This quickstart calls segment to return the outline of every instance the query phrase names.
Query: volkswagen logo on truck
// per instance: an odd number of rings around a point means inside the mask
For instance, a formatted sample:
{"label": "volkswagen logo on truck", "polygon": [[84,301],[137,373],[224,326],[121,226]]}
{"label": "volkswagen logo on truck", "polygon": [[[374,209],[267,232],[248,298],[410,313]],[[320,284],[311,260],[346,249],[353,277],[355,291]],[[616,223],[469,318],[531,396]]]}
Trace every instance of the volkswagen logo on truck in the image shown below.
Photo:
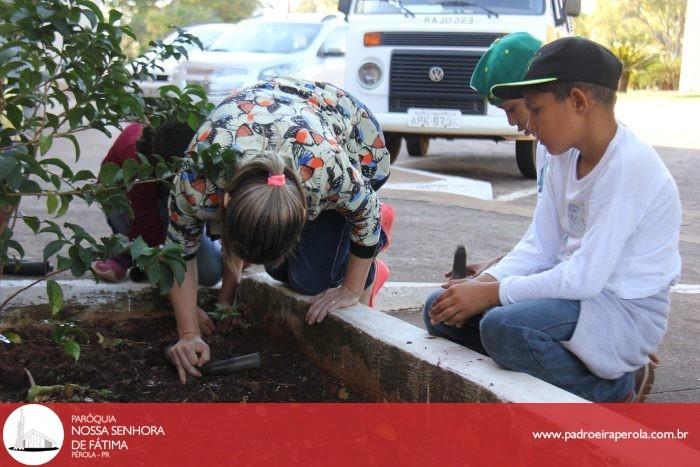
{"label": "volkswagen logo on truck", "polygon": [[444,71],[442,68],[435,66],[436,67],[431,67],[428,74],[429,74],[429,78],[434,82],[439,82],[443,80],[444,76]]}

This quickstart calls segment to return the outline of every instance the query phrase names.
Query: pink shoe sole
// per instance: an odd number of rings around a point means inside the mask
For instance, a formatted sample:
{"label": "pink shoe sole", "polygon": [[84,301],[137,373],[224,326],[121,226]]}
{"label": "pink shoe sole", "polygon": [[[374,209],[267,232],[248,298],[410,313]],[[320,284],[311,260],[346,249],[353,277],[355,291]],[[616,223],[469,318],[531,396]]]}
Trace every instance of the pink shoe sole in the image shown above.
{"label": "pink shoe sole", "polygon": [[395,218],[396,213],[394,207],[387,203],[382,203],[380,209],[381,223],[381,228],[384,232],[387,238],[387,242],[380,251],[386,250],[391,244],[393,240],[393,225]]}
{"label": "pink shoe sole", "polygon": [[382,261],[377,259],[376,264],[375,280],[373,285],[371,294],[369,302],[369,306],[373,307],[375,299],[378,293],[382,286],[386,283],[388,279],[390,274],[390,270],[386,264]]}

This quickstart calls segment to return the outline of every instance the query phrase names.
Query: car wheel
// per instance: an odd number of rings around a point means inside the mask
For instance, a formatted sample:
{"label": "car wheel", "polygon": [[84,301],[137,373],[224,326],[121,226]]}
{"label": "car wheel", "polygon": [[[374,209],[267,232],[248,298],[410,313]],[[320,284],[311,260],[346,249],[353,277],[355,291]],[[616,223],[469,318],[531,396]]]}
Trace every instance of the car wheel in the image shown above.
{"label": "car wheel", "polygon": [[386,147],[390,154],[390,162],[393,164],[398,157],[401,149],[402,138],[400,134],[396,133],[384,133]]}
{"label": "car wheel", "polygon": [[531,179],[535,179],[537,175],[536,160],[536,149],[537,141],[529,140],[518,140],[516,143],[516,159],[519,171],[525,177]]}
{"label": "car wheel", "polygon": [[410,156],[419,157],[423,157],[427,156],[428,152],[429,144],[430,140],[428,137],[408,136],[406,138],[405,136],[407,151]]}

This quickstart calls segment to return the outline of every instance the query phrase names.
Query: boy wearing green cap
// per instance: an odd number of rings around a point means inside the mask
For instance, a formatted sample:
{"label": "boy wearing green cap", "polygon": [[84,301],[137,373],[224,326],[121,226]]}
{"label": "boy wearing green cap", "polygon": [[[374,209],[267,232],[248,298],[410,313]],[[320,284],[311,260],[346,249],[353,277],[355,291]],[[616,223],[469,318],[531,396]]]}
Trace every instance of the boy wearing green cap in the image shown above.
{"label": "boy wearing green cap", "polygon": [[[541,41],[530,34],[525,32],[516,32],[507,35],[495,41],[478,62],[471,77],[470,86],[491,104],[502,109],[505,113],[509,124],[517,127],[518,131],[525,132],[529,115],[522,98],[501,100],[491,93],[491,88],[498,84],[513,82],[521,80],[529,62],[542,45]],[[472,277],[478,275],[501,258],[499,257],[492,260],[468,265],[468,271]],[[544,159],[541,149],[538,145],[536,156],[536,164],[538,181]],[[450,280],[446,285],[451,285],[456,282]],[[450,278],[452,272],[447,272],[446,277]]]}
{"label": "boy wearing green cap", "polygon": [[491,104],[504,110],[511,126],[517,126],[518,131],[525,132],[529,115],[522,98],[501,100],[490,91],[496,85],[520,81],[524,74],[528,64],[536,52],[540,49],[542,42],[527,32],[517,32],[506,35],[494,42],[484,55],[480,59],[471,77],[470,86],[480,94]]}
{"label": "boy wearing green cap", "polygon": [[[679,234],[682,212],[676,183],[656,152],[615,120],[614,107],[622,63],[608,50],[585,38],[563,38],[543,46],[533,59],[521,81],[494,85],[490,91],[500,99],[524,98],[530,117],[527,130],[533,133],[548,152],[543,186],[528,234],[504,259],[473,281],[452,286],[437,299],[428,313],[433,325],[441,324],[477,336],[487,353],[499,364],[512,370],[528,373],[587,399],[598,402],[643,401],[654,379],[650,359],[666,332],[670,287],[680,275]],[[464,324],[481,316],[476,333]]]}

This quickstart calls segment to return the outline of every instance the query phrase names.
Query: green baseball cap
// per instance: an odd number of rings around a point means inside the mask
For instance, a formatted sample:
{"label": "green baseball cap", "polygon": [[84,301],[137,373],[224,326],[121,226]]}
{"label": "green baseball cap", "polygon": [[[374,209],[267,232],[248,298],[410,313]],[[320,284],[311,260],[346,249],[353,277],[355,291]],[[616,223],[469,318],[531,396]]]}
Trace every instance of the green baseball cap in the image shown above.
{"label": "green baseball cap", "polygon": [[503,101],[491,93],[492,87],[501,84],[516,82],[521,80],[531,59],[540,48],[543,42],[526,32],[515,32],[507,35],[495,41],[480,59],[471,77],[470,86],[485,98],[491,105],[498,105]]}

